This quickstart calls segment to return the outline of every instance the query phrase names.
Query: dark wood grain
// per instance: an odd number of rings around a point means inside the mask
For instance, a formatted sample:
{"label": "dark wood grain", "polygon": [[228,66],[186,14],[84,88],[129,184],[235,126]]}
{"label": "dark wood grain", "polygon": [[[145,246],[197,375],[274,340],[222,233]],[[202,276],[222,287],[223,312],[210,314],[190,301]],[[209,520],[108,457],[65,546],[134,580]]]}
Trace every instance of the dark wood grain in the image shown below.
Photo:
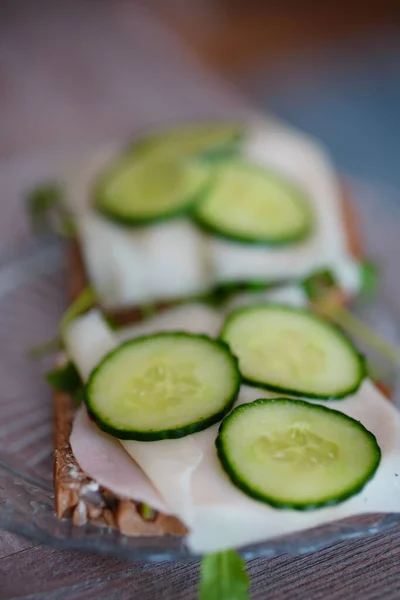
{"label": "dark wood grain", "polygon": [[30,542],[19,536],[0,530],[0,559],[5,557],[9,557],[21,551],[31,547],[35,545],[34,543]]}
{"label": "dark wood grain", "polygon": [[[133,564],[124,561],[74,552],[57,551],[37,546],[0,560],[1,599],[6,600],[17,598],[24,600],[62,600],[133,599],[142,600],[153,599],[195,600],[198,578],[198,563],[161,563],[157,565]],[[400,527],[392,532],[373,536],[367,539],[337,544],[318,552],[295,557],[285,555],[271,559],[257,559],[249,562],[248,567],[252,580],[252,600],[345,600],[387,600],[399,598],[399,585]]]}

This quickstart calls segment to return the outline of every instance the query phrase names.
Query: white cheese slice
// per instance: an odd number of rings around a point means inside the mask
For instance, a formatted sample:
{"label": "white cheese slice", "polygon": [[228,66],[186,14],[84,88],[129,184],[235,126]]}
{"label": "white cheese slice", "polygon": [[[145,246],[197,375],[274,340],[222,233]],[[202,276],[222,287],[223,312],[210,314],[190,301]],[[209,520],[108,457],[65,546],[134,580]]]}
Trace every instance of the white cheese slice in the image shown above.
{"label": "white cheese slice", "polygon": [[[314,527],[353,515],[378,512],[400,512],[400,414],[380,393],[370,381],[365,381],[356,395],[340,401],[320,402],[327,406],[341,411],[359,420],[375,434],[382,451],[382,460],[375,476],[360,493],[337,506],[305,512],[290,510],[279,510],[251,499],[233,486],[222,469],[217,458],[214,445],[218,426],[214,426],[200,433],[177,440],[167,440],[148,443],[132,441],[122,442],[125,448],[152,482],[171,512],[179,517],[190,529],[187,541],[189,548],[195,553],[216,551],[262,541],[276,536]],[[105,352],[119,343],[96,310],[74,322],[66,334],[66,344],[68,353],[85,379],[90,371],[101,359],[101,349]],[[242,386],[238,402],[245,403],[260,397],[274,396],[263,390]]]}
{"label": "white cheese slice", "polygon": [[284,278],[300,278],[322,267],[332,269],[345,292],[353,294],[360,288],[360,268],[349,251],[341,208],[341,200],[337,177],[328,155],[315,140],[271,118],[249,123],[243,151],[248,159],[279,172],[304,188],[308,195],[316,216],[316,230],[311,238],[296,246],[271,249],[236,243],[208,236],[199,231],[191,222],[180,219],[138,230],[121,227],[98,214],[91,207],[92,186],[97,174],[121,149],[121,144],[108,144],[83,161],[83,166],[71,173],[66,182],[66,203],[76,217],[78,235],[89,277],[104,305],[110,308],[136,305],[157,300],[200,294],[223,282],[262,279],[272,282]]}

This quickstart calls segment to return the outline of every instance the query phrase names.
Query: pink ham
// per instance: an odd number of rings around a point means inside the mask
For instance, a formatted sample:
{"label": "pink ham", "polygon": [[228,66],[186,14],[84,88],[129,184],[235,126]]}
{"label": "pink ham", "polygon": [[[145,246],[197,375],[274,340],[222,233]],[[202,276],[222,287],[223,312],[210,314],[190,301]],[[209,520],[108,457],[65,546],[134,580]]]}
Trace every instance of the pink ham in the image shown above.
{"label": "pink ham", "polygon": [[115,439],[101,431],[89,420],[86,410],[83,406],[77,413],[74,422],[70,439],[71,448],[75,457],[83,471],[96,482],[118,496],[147,504],[153,508],[167,514],[171,514],[171,512],[163,501],[158,493],[144,473],[124,449],[117,439]]}

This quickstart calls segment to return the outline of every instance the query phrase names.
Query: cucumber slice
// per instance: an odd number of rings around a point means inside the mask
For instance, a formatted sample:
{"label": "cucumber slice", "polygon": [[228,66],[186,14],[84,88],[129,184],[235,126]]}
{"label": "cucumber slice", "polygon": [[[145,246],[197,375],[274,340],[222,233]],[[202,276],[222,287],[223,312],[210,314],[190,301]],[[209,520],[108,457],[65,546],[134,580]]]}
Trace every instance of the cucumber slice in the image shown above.
{"label": "cucumber slice", "polygon": [[279,508],[288,508],[300,510],[308,510],[336,504],[358,493],[374,475],[380,463],[381,452],[374,435],[359,422],[338,411],[299,400],[279,398],[275,399],[261,399],[238,407],[222,422],[216,442],[217,452],[223,467],[234,484],[248,495],[258,500]]}
{"label": "cucumber slice", "polygon": [[216,173],[215,184],[211,190],[196,207],[195,213],[198,224],[212,234],[238,242],[265,245],[279,246],[297,243],[307,238],[313,229],[313,216],[307,200],[302,191],[281,177],[249,163],[238,161],[231,161],[220,166]]}
{"label": "cucumber slice", "polygon": [[172,218],[189,211],[205,191],[210,182],[210,170],[198,162],[177,157],[147,153],[142,156],[133,155],[127,152],[110,165],[99,177],[95,183],[93,195],[95,206],[101,213],[109,219],[127,226],[141,226],[158,221]]}
{"label": "cucumber slice", "polygon": [[228,345],[234,355],[238,357],[240,370],[244,378],[249,384],[292,395],[321,399],[339,399],[356,392],[366,375],[366,368],[364,359],[346,336],[331,323],[304,309],[275,304],[266,303],[236,310],[227,318],[220,336]]}
{"label": "cucumber slice", "polygon": [[180,332],[176,333],[160,333],[131,340],[123,344],[109,354],[92,373],[86,386],[86,401],[88,410],[99,427],[117,438],[150,441],[172,438],[180,438],[204,429],[221,420],[232,407],[239,391],[240,377],[236,360],[230,353],[226,346],[205,336]]}
{"label": "cucumber slice", "polygon": [[243,137],[243,127],[238,124],[228,123],[204,123],[183,126],[169,129],[146,136],[132,145],[132,150],[142,155],[146,153],[158,153],[166,155],[176,154],[197,156],[209,160],[217,160],[229,157],[236,153],[239,143]]}

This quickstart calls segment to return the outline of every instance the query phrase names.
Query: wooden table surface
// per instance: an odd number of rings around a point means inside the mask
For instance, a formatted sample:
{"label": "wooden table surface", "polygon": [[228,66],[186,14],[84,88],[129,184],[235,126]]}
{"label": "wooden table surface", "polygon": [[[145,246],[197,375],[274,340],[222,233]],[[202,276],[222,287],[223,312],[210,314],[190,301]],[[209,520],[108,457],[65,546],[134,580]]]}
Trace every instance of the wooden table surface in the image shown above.
{"label": "wooden table surface", "polygon": [[[132,128],[169,118],[238,114],[244,110],[240,100],[184,56],[173,38],[169,38],[145,9],[127,0],[105,1],[34,2],[21,0],[0,3],[0,160],[5,161],[37,153],[50,155],[68,148],[89,145],[111,135],[127,135]],[[14,598],[45,600],[62,599],[161,599],[188,600],[196,598],[198,563],[164,563],[157,565],[135,564],[105,557],[41,547],[11,534],[0,532],[0,598],[4,600]],[[261,600],[308,599],[395,599],[400,597],[400,527],[390,532],[355,541],[344,542],[312,554],[252,560],[248,565],[252,579],[252,598]]]}
{"label": "wooden table surface", "polygon": [[[0,598],[4,600],[14,598],[26,600],[104,600],[109,599],[130,600],[195,600],[198,577],[198,564],[161,563],[157,565],[134,564],[104,557],[92,556],[77,552],[61,551],[30,545],[6,534],[5,538],[0,537],[0,555],[7,553],[0,561]],[[337,544],[319,552],[296,557],[285,555],[270,559],[257,559],[247,563],[252,582],[252,600],[397,600],[400,596],[399,552],[400,529],[390,534],[376,535],[368,539]]]}

